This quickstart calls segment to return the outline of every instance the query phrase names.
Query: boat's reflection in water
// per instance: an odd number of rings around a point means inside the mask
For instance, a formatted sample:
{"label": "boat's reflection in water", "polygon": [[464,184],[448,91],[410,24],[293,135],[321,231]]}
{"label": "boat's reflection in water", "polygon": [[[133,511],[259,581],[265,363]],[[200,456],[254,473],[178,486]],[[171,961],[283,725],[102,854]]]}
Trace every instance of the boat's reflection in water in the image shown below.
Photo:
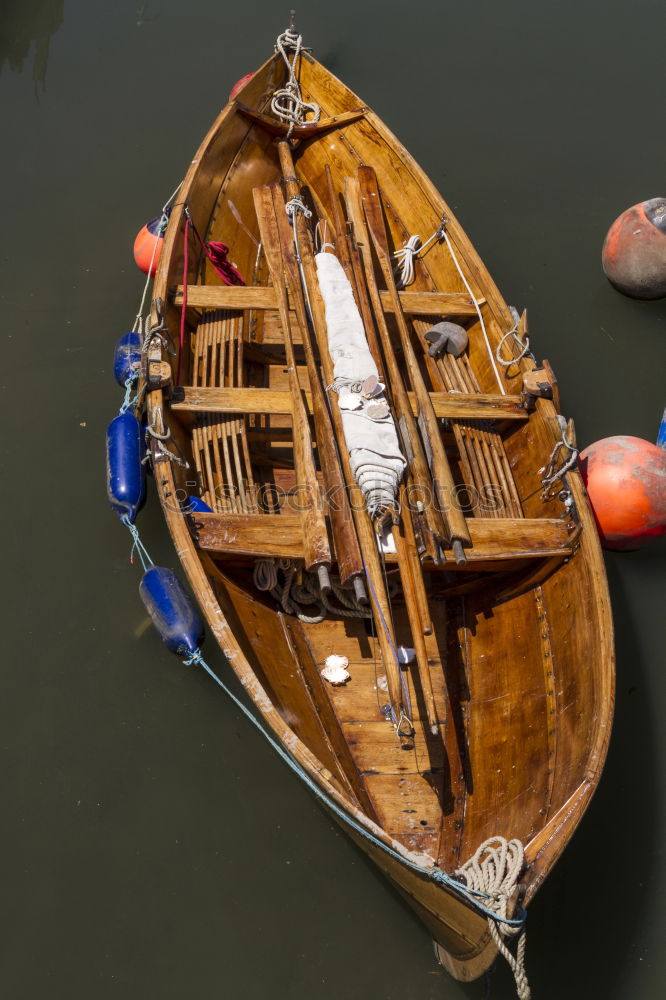
{"label": "boat's reflection in water", "polygon": [[0,75],[7,63],[12,72],[22,73],[33,43],[34,49],[32,68],[32,76],[36,92],[45,90],[45,84],[49,52],[50,39],[64,22],[64,0],[4,0],[2,23],[0,29]]}

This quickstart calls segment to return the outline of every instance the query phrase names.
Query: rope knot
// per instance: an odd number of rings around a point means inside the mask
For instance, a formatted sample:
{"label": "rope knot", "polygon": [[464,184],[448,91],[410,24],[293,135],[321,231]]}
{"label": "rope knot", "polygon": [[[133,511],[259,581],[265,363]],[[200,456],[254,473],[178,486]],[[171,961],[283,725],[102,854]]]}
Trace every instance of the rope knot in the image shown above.
{"label": "rope knot", "polygon": [[285,203],[285,208],[286,212],[290,219],[293,221],[298,213],[301,212],[306,220],[312,217],[312,212],[305,204],[301,196],[295,196]]}
{"label": "rope knot", "polygon": [[275,48],[276,51],[295,51],[302,47],[302,37],[294,28],[288,28],[278,37]]}
{"label": "rope knot", "polygon": [[[300,86],[296,77],[296,67],[301,51],[303,51],[302,38],[291,26],[278,36],[275,48],[281,55],[285,63],[288,73],[288,79],[284,87],[275,91],[271,100],[271,110],[279,119],[289,124],[287,139],[291,138],[294,127],[305,122],[308,111],[312,115],[311,122],[318,122],[322,110],[316,102],[303,102]],[[293,58],[288,58],[291,52]]]}

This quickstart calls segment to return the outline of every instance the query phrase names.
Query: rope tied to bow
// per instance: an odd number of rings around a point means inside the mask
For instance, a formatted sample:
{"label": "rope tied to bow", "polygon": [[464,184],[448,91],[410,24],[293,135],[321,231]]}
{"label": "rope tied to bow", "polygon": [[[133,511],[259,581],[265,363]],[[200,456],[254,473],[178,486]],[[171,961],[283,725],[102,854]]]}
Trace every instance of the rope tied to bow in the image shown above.
{"label": "rope tied to bow", "polygon": [[[524,848],[520,840],[515,839],[508,841],[504,837],[495,836],[482,843],[472,857],[453,874],[464,880],[468,890],[479,895],[483,900],[484,906],[494,914],[487,916],[489,930],[495,944],[511,968],[514,976],[519,1000],[530,1000],[531,993],[525,967],[526,931],[522,923],[517,926],[508,922],[508,910],[516,891],[517,884],[524,864]],[[517,936],[517,944],[515,956],[509,949],[505,940]]]}
{"label": "rope tied to bow", "polygon": [[289,124],[286,139],[291,138],[294,127],[305,122],[308,112],[312,115],[310,122],[315,123],[320,119],[321,109],[315,101],[309,102],[303,100],[300,86],[296,76],[296,67],[303,47],[302,42],[302,36],[295,31],[292,27],[288,28],[277,38],[275,48],[281,55],[285,63],[288,73],[288,79],[284,87],[275,91],[271,100],[271,110],[276,117]]}

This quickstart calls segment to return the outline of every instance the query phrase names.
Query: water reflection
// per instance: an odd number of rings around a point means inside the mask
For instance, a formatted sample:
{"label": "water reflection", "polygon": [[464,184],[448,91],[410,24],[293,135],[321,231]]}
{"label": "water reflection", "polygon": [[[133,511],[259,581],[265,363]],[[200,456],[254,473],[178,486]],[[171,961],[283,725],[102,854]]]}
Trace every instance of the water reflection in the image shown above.
{"label": "water reflection", "polygon": [[33,69],[32,76],[36,91],[45,89],[45,83],[49,51],[50,39],[62,24],[64,19],[64,0],[4,0],[0,29],[0,76],[7,62],[12,71],[22,73],[33,42],[34,42]]}

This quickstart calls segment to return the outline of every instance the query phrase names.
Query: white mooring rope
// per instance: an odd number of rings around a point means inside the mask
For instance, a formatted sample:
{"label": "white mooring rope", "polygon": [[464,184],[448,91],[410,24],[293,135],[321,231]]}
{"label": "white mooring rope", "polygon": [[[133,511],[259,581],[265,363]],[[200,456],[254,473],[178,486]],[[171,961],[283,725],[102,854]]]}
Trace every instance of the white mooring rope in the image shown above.
{"label": "white mooring rope", "polygon": [[[311,122],[315,123],[319,120],[321,112],[319,105],[314,102],[303,101],[300,86],[296,77],[296,69],[302,48],[302,36],[289,27],[277,38],[276,49],[281,55],[286,65],[289,76],[287,82],[284,87],[274,92],[271,102],[271,110],[276,117],[290,125],[286,136],[289,140],[295,126],[303,123],[309,111],[312,115]],[[293,54],[290,62],[288,52]]]}
{"label": "white mooring rope", "polygon": [[[513,971],[519,1000],[530,1000],[531,994],[525,967],[526,933],[524,926],[514,927],[505,923],[508,908],[514,894],[519,877],[524,864],[524,849],[521,841],[516,839],[510,841],[498,836],[486,840],[466,863],[455,872],[456,877],[462,876],[470,890],[483,894],[485,906],[494,911],[499,919],[487,918],[489,930],[495,944]],[[514,936],[518,937],[515,956],[508,948],[505,939]]]}

